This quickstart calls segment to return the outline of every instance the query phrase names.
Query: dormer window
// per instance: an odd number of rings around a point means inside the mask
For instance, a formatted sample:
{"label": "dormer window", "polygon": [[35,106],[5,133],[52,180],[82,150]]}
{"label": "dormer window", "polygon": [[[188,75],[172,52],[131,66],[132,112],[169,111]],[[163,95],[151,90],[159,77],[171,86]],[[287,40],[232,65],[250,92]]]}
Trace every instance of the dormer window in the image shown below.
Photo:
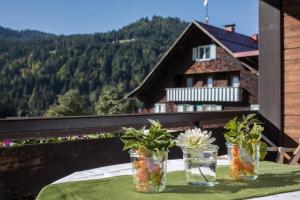
{"label": "dormer window", "polygon": [[216,57],[216,45],[204,45],[206,46],[201,46],[193,48],[193,60],[196,61],[205,61],[213,59],[217,58]]}

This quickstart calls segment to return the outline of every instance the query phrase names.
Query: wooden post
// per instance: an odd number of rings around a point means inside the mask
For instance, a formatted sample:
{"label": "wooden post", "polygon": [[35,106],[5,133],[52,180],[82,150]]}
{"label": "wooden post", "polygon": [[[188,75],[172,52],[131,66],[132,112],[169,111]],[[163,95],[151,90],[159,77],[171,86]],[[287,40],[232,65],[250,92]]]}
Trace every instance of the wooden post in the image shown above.
{"label": "wooden post", "polygon": [[299,165],[298,162],[300,158],[300,138],[299,140],[299,144],[297,148],[296,149],[293,154],[294,156],[294,157],[291,162],[290,164],[293,165]]}
{"label": "wooden post", "polygon": [[278,150],[278,158],[277,162],[281,163],[282,165],[284,161],[284,156],[285,152],[283,147],[279,147]]}

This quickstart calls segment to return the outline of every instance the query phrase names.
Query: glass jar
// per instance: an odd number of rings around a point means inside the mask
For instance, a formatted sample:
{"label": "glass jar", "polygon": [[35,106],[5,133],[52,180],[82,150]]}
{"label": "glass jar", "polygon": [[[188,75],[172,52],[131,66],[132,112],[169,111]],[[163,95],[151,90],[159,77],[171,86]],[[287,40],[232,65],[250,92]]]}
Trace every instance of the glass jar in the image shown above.
{"label": "glass jar", "polygon": [[133,183],[134,191],[141,192],[161,192],[165,190],[166,184],[167,161],[168,159],[168,151],[151,153],[148,152],[146,153],[139,152],[132,150],[129,151],[131,160],[133,175]]}
{"label": "glass jar", "polygon": [[245,148],[240,148],[238,145],[234,144],[226,143],[227,147],[229,163],[229,173],[231,177],[235,179],[248,180],[256,180],[258,176],[258,170],[260,158],[260,145],[255,145],[253,155],[251,155],[247,152]]}
{"label": "glass jar", "polygon": [[211,145],[208,149],[202,150],[204,149],[198,149],[182,148],[183,153],[183,157],[185,168],[186,177],[187,183],[190,185],[203,186],[214,186],[216,183],[216,168],[217,164],[218,146],[214,145]]}

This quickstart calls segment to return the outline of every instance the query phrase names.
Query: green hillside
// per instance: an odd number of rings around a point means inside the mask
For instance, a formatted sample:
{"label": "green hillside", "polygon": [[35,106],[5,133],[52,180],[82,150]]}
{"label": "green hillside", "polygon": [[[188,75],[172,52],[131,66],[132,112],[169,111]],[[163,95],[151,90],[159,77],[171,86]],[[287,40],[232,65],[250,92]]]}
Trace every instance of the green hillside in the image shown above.
{"label": "green hillside", "polygon": [[72,35],[68,36],[48,34],[37,31],[15,31],[11,29],[0,27],[0,117],[23,115],[35,116],[43,115],[50,105],[55,102],[58,94],[64,94],[71,89],[77,89],[84,100],[84,111],[88,114],[95,114],[94,108],[103,87],[109,85],[117,85],[124,88],[123,93],[127,92],[137,86],[143,79],[165,51],[188,24],[176,18],[170,18],[154,17],[150,19],[143,18],[133,23],[118,30],[103,33]]}

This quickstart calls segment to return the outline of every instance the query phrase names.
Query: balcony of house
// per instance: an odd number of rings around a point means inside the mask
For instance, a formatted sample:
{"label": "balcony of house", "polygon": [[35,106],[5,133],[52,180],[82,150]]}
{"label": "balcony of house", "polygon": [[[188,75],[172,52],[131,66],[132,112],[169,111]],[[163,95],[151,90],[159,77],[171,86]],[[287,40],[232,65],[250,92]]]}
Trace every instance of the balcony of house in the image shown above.
{"label": "balcony of house", "polygon": [[188,87],[184,88],[168,88],[166,89],[167,95],[167,101],[172,102],[193,102],[197,101],[206,102],[239,102],[243,100],[242,97],[242,88],[240,87]]}

